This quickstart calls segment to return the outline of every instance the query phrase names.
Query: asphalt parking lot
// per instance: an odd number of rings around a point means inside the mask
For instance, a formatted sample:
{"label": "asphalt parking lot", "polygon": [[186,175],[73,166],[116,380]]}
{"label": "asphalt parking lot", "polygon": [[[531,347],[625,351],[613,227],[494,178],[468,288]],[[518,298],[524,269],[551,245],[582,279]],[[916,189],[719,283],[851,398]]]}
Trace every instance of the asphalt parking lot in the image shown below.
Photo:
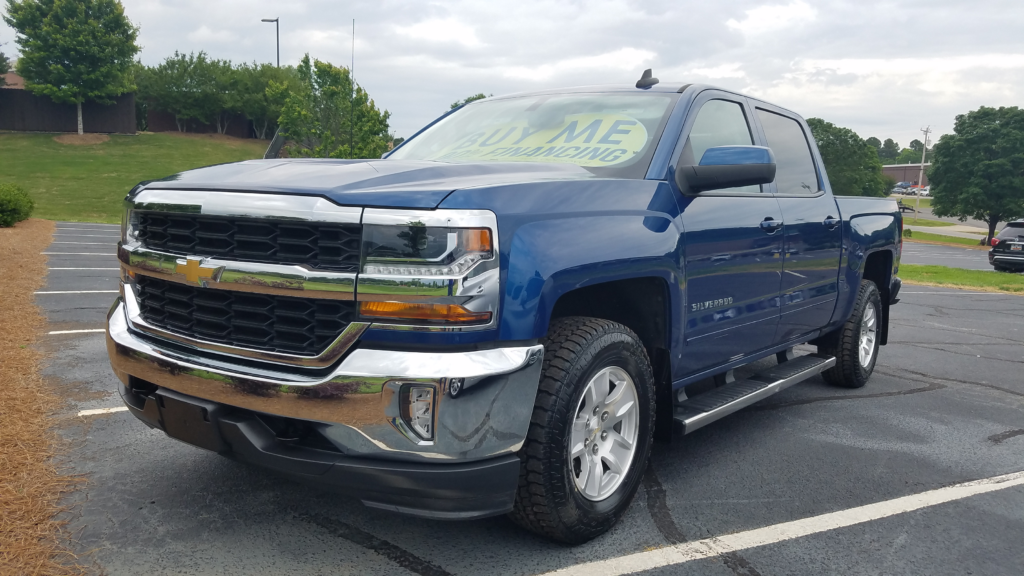
{"label": "asphalt parking lot", "polygon": [[904,242],[901,263],[912,264],[937,265],[974,270],[994,271],[992,265],[988,261],[988,251],[971,248],[908,242]]}
{"label": "asphalt parking lot", "polygon": [[1024,475],[964,488],[950,485],[1024,472],[1024,297],[907,286],[893,312],[889,346],[882,349],[877,371],[865,389],[834,389],[813,378],[673,443],[656,447],[643,487],[623,519],[611,532],[581,547],[560,546],[526,533],[504,518],[451,523],[411,518],[368,508],[341,495],[319,492],[170,439],[137,421],[121,408],[104,347],[104,317],[117,292],[116,226],[59,223],[55,243],[46,249],[50,272],[36,299],[49,319],[47,378],[63,393],[60,428],[73,447],[66,459],[71,471],[86,475],[88,483],[72,497],[71,525],[82,559],[106,574],[461,574],[515,575],[551,572],[736,575],[819,574],[953,574],[1020,575],[1024,560]]}

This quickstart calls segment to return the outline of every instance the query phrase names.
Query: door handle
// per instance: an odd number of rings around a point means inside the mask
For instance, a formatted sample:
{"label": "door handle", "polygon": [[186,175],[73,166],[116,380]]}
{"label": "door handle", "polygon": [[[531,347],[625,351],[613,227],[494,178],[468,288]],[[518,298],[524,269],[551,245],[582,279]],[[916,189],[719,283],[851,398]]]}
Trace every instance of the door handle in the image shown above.
{"label": "door handle", "polygon": [[769,234],[774,234],[777,230],[783,226],[783,222],[774,220],[772,217],[767,217],[759,224],[762,230]]}
{"label": "door handle", "polygon": [[830,215],[823,221],[823,225],[827,227],[829,230],[833,230],[840,224],[840,220]]}

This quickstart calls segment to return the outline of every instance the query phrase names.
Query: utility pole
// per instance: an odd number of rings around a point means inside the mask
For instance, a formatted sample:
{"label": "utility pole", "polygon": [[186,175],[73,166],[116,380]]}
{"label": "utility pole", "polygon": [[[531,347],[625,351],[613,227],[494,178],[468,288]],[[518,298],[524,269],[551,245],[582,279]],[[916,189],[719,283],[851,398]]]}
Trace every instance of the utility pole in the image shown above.
{"label": "utility pole", "polygon": [[350,124],[350,157],[355,158],[354,149],[354,103],[356,95],[356,88],[354,76],[354,59],[355,37],[355,18],[352,21],[352,42],[350,68],[350,80],[351,88],[350,111],[349,126]]}
{"label": "utility pole", "polygon": [[920,203],[920,193],[923,189],[924,185],[924,168],[928,144],[928,138],[931,131],[929,126],[920,130],[924,135],[924,140],[920,167],[919,180],[918,180],[920,188],[916,197],[915,212],[915,223],[917,220],[918,214],[918,210]]}
{"label": "utility pole", "polygon": [[276,46],[277,48],[277,67],[280,68],[280,52],[279,29],[279,18],[275,18],[273,19],[263,19],[260,21],[270,23],[271,22],[275,23]]}

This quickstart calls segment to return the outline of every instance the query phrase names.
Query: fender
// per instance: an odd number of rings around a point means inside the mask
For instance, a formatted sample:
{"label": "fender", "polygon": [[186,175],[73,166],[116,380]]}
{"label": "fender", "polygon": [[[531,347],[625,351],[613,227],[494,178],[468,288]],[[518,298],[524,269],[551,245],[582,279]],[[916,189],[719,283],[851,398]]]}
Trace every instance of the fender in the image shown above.
{"label": "fender", "polygon": [[667,182],[640,180],[596,180],[549,182],[456,191],[442,203],[441,208],[488,208],[498,215],[503,292],[498,340],[528,340],[544,337],[552,311],[559,297],[574,289],[609,281],[652,276],[660,278],[669,285],[669,304],[674,312],[682,309],[682,279],[678,277],[682,259],[681,234],[678,206]]}
{"label": "fender", "polygon": [[[870,255],[882,251],[888,251],[892,256],[893,269],[889,271],[888,279],[894,278],[899,261],[892,243],[893,238],[899,238],[899,221],[894,215],[886,213],[871,214],[856,215],[847,222],[850,231],[840,265],[840,294],[832,320],[826,330],[839,326],[849,317],[854,305],[857,290],[864,275],[864,264]],[[883,308],[888,309],[888,304],[885,297],[889,290],[888,282],[878,287],[883,295]]]}

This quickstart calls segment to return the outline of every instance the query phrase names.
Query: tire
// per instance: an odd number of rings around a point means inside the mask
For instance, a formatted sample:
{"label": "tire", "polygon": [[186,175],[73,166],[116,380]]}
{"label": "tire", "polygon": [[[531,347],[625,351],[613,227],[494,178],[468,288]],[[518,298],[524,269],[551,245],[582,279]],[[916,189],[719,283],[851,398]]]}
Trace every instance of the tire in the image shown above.
{"label": "tire", "polygon": [[[545,351],[540,384],[527,438],[519,454],[522,463],[515,505],[509,517],[519,525],[545,537],[573,545],[586,542],[609,530],[627,508],[640,485],[649,458],[653,440],[655,405],[654,377],[645,348],[633,332],[620,324],[606,320],[583,317],[567,317],[553,321],[544,342]],[[621,402],[619,410],[628,403],[630,389],[634,394],[633,409],[622,412],[621,421],[599,401],[603,389],[610,390],[605,399]],[[617,475],[606,458],[614,458],[623,470]],[[631,452],[620,439],[631,437],[636,436]],[[597,461],[601,475],[591,475]],[[599,409],[597,413],[590,410],[592,405]]]}
{"label": "tire", "polygon": [[[872,373],[878,358],[880,324],[882,320],[882,311],[880,295],[876,285],[871,281],[862,279],[851,315],[840,329],[827,337],[818,346],[819,353],[834,356],[836,360],[836,365],[822,373],[824,380],[830,384],[847,388],[860,388],[864,386]],[[866,351],[870,350],[870,355],[861,353],[862,343]],[[870,342],[862,342],[862,336],[868,338]]]}

